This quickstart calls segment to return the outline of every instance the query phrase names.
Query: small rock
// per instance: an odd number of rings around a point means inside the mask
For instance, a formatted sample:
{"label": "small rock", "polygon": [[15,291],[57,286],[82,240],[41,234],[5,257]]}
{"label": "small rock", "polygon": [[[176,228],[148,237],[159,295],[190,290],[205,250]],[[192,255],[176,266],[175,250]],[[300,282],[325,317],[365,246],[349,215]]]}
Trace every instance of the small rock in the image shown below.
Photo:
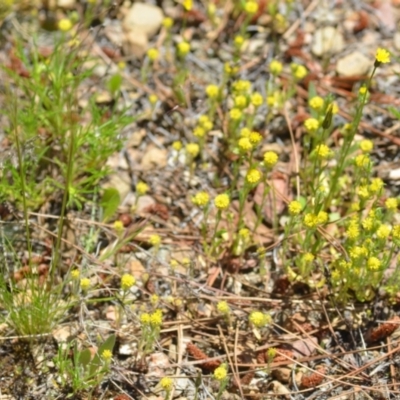
{"label": "small rock", "polygon": [[123,46],[124,53],[127,55],[133,55],[139,58],[143,57],[148,47],[148,39],[145,33],[140,31],[136,29],[137,30],[132,30],[126,34],[125,39]]}
{"label": "small rock", "polygon": [[150,170],[155,169],[159,170],[167,165],[167,154],[166,150],[155,147],[149,146],[141,161],[141,166],[143,170]]}
{"label": "small rock", "polygon": [[400,50],[400,32],[396,32],[394,35],[393,42],[394,40],[394,47],[397,49],[395,50]]}
{"label": "small rock", "polygon": [[326,55],[330,55],[335,54],[339,52],[343,49],[345,44],[343,36],[341,32],[333,27],[327,26],[316,30],[314,35],[312,49],[313,54],[320,57]]}
{"label": "small rock", "polygon": [[372,66],[371,60],[362,53],[358,51],[355,51],[338,60],[336,67],[336,70],[339,76],[348,77],[367,74]]}
{"label": "small rock", "polygon": [[151,38],[158,31],[161,26],[164,16],[162,10],[158,7],[150,4],[142,3],[134,3],[125,16],[122,24],[123,28],[126,32],[134,31],[143,33],[147,38]]}
{"label": "small rock", "polygon": [[65,9],[72,9],[74,8],[76,4],[76,0],[57,0],[57,7]]}

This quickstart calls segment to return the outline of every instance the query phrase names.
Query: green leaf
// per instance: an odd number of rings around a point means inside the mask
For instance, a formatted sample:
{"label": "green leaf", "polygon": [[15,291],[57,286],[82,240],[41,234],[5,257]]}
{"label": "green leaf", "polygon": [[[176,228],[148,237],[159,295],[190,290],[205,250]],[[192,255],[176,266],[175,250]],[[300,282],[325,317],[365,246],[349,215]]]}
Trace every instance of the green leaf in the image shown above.
{"label": "green leaf", "polygon": [[89,376],[94,376],[97,370],[98,370],[103,366],[103,362],[101,358],[102,354],[104,350],[108,350],[112,351],[114,347],[116,339],[116,336],[112,333],[105,341],[98,349],[98,350],[93,358],[92,362],[90,363],[90,367]]}
{"label": "green leaf", "polygon": [[120,90],[122,83],[122,77],[120,74],[119,74],[112,75],[107,84],[108,88],[109,91],[113,94]]}
{"label": "green leaf", "polygon": [[86,369],[91,360],[91,353],[89,349],[85,349],[80,352],[79,355],[78,361],[81,366]]}
{"label": "green leaf", "polygon": [[117,210],[120,203],[120,196],[118,190],[114,188],[107,188],[104,192],[103,196],[100,202],[100,204],[103,209],[103,222],[105,222],[113,216]]}

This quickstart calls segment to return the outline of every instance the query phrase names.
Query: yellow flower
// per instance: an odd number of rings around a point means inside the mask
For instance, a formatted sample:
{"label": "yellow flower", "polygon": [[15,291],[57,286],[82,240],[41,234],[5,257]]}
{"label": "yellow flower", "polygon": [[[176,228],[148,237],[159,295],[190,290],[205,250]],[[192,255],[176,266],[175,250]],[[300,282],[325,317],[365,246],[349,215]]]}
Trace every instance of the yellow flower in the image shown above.
{"label": "yellow flower", "polygon": [[373,270],[377,270],[381,266],[381,262],[378,258],[374,257],[370,257],[367,262],[367,265],[369,269]]}
{"label": "yellow flower", "polygon": [[257,92],[256,92],[251,95],[251,103],[254,107],[258,107],[262,105],[263,103],[263,98],[261,94]]}
{"label": "yellow flower", "polygon": [[244,9],[246,13],[251,15],[256,13],[258,10],[258,3],[255,1],[249,0],[251,1],[247,1],[244,7]]}
{"label": "yellow flower", "polygon": [[234,38],[234,42],[235,48],[236,46],[239,50],[241,48],[244,42],[244,37],[240,35],[236,35]]}
{"label": "yellow flower", "polygon": [[393,227],[392,234],[394,239],[400,239],[400,225],[396,225]]}
{"label": "yellow flower", "polygon": [[250,129],[246,127],[245,127],[240,130],[240,135],[241,137],[245,137],[249,138],[249,137],[251,133]]}
{"label": "yellow flower", "polygon": [[160,381],[160,384],[161,388],[167,392],[171,391],[171,390],[173,386],[173,380],[171,378],[167,377],[163,377]]}
{"label": "yellow flower", "polygon": [[150,315],[150,324],[155,327],[160,327],[162,324],[162,310],[158,309],[155,312]]}
{"label": "yellow flower", "polygon": [[142,325],[150,325],[151,317],[150,319],[150,314],[146,313],[143,313],[140,317],[140,321]]}
{"label": "yellow flower", "polygon": [[271,322],[271,318],[270,315],[264,313],[259,311],[255,311],[250,314],[249,319],[250,323],[255,326],[255,327],[260,328],[265,326]]}
{"label": "yellow flower", "polygon": [[311,253],[308,252],[306,253],[302,256],[302,261],[306,263],[311,263],[313,260],[314,262],[315,256]]}
{"label": "yellow flower", "polygon": [[262,176],[262,175],[260,171],[256,169],[252,169],[248,171],[246,177],[247,182],[251,184],[255,184],[259,182],[261,180]]}
{"label": "yellow flower", "polygon": [[217,85],[211,84],[206,87],[206,93],[209,98],[214,99],[218,98],[219,94],[219,88]]}
{"label": "yellow flower", "polygon": [[172,145],[173,149],[177,151],[180,151],[182,148],[182,142],[180,141],[174,141]]}
{"label": "yellow flower", "polygon": [[239,139],[238,143],[238,147],[243,151],[248,151],[252,149],[253,147],[252,143],[251,143],[249,138],[247,137],[243,137]]}
{"label": "yellow flower", "polygon": [[245,228],[241,228],[243,229],[240,229],[238,233],[239,235],[240,236],[244,238],[248,238],[250,234],[250,233],[249,229]]}
{"label": "yellow flower", "polygon": [[152,61],[154,61],[159,58],[159,53],[158,49],[154,48],[150,48],[147,52],[147,54],[148,58]]}
{"label": "yellow flower", "polygon": [[205,136],[206,132],[204,128],[200,126],[197,126],[193,131],[193,135],[196,137],[201,138]]}
{"label": "yellow flower", "polygon": [[267,167],[271,168],[276,164],[278,160],[278,156],[275,152],[271,151],[266,151],[268,152],[264,153],[263,160],[264,158],[264,163]]}
{"label": "yellow flower", "polygon": [[280,74],[283,68],[283,67],[282,63],[276,60],[272,60],[270,64],[269,65],[270,72],[274,75],[276,75]]}
{"label": "yellow flower", "polygon": [[237,93],[246,93],[251,87],[251,82],[247,80],[239,80],[234,82],[233,82],[232,86],[233,90]]}
{"label": "yellow flower", "polygon": [[314,228],[318,223],[317,216],[311,213],[307,213],[304,217],[304,219],[303,221],[306,226],[310,228]]}
{"label": "yellow flower", "polygon": [[368,91],[367,87],[364,85],[360,87],[359,90],[359,94],[361,95],[365,95]]}
{"label": "yellow flower", "polygon": [[160,245],[161,241],[161,237],[158,234],[154,234],[149,237],[149,243],[154,246],[156,246]]}
{"label": "yellow flower", "polygon": [[374,219],[371,217],[367,217],[362,221],[362,225],[365,230],[370,231],[373,229],[374,225]]}
{"label": "yellow flower", "polygon": [[190,44],[186,42],[182,41],[183,42],[178,43],[177,48],[178,48],[178,52],[179,56],[184,57],[189,53],[190,49]]}
{"label": "yellow flower", "polygon": [[387,50],[382,48],[379,48],[376,50],[375,61],[376,66],[378,66],[383,63],[389,63],[390,61],[390,54]]}
{"label": "yellow flower", "polygon": [[313,133],[317,131],[320,125],[319,121],[317,119],[313,118],[309,118],[304,121],[304,125],[306,129],[309,133]]}
{"label": "yellow flower", "polygon": [[315,149],[315,152],[318,158],[323,159],[330,157],[331,153],[331,152],[328,146],[324,144],[319,144],[321,145],[317,145]]}
{"label": "yellow flower", "polygon": [[131,275],[129,274],[124,274],[121,278],[121,289],[125,291],[131,288],[136,282],[135,278]]}
{"label": "yellow flower", "polygon": [[189,155],[193,158],[197,157],[200,151],[200,148],[198,144],[196,143],[188,143],[186,146],[186,150]]}
{"label": "yellow flower", "polygon": [[139,181],[136,186],[136,191],[139,195],[143,195],[147,193],[149,189],[149,186],[145,183],[141,181]]}
{"label": "yellow flower", "polygon": [[113,223],[113,227],[115,231],[120,233],[121,232],[124,230],[123,222],[119,220],[117,220]]}
{"label": "yellow flower", "polygon": [[206,131],[210,131],[213,127],[213,123],[212,122],[207,115],[201,115],[199,118],[199,125],[205,129]]}
{"label": "yellow flower", "polygon": [[374,145],[372,141],[367,139],[365,139],[361,141],[359,145],[360,145],[360,149],[365,153],[370,153],[373,149]]}
{"label": "yellow flower", "polygon": [[228,195],[224,193],[223,194],[217,195],[214,200],[214,203],[217,208],[221,210],[223,210],[229,207],[230,201],[230,199]]}
{"label": "yellow flower", "polygon": [[302,210],[302,206],[300,202],[296,200],[292,201],[291,201],[288,206],[289,213],[292,215],[299,215]]}
{"label": "yellow flower", "polygon": [[107,362],[109,362],[112,358],[112,353],[109,349],[105,349],[102,353],[101,355],[103,359]]}
{"label": "yellow flower", "polygon": [[224,71],[227,75],[231,76],[235,75],[238,71],[238,67],[232,65],[228,62],[227,61],[224,65]]}
{"label": "yellow flower", "polygon": [[64,31],[64,32],[69,31],[72,27],[72,21],[70,19],[66,18],[63,18],[59,20],[58,25],[59,30]]}
{"label": "yellow flower", "polygon": [[294,77],[299,80],[303,79],[307,74],[308,72],[306,68],[302,65],[301,65],[293,63],[291,65],[291,70]]}
{"label": "yellow flower", "polygon": [[316,97],[311,98],[308,103],[311,108],[317,111],[319,111],[323,108],[324,104],[324,100],[323,98],[319,96],[314,96]]}
{"label": "yellow flower", "polygon": [[370,164],[370,159],[368,155],[366,154],[362,154],[357,156],[356,155],[355,162],[356,166],[357,166],[360,168],[368,168]]}
{"label": "yellow flower", "polygon": [[369,186],[369,189],[371,193],[377,193],[383,188],[384,184],[384,182],[379,178],[374,178]]}
{"label": "yellow flower", "polygon": [[182,4],[185,10],[188,11],[192,10],[193,4],[193,0],[183,0]]}
{"label": "yellow flower", "polygon": [[227,302],[225,301],[219,301],[217,304],[217,310],[222,314],[229,314],[230,310],[230,308]]}
{"label": "yellow flower", "polygon": [[241,119],[242,115],[242,111],[241,110],[237,108],[233,108],[229,113],[231,119],[233,120],[237,120]]}
{"label": "yellow flower", "polygon": [[149,102],[153,105],[155,105],[157,103],[158,99],[157,95],[153,94],[152,93],[149,97]]}
{"label": "yellow flower", "polygon": [[209,203],[209,195],[207,192],[201,191],[203,192],[198,192],[194,197],[193,195],[192,201],[194,204],[200,207],[203,207]]}
{"label": "yellow flower", "polygon": [[261,143],[262,138],[261,134],[257,132],[254,131],[250,133],[249,138],[250,141],[253,145],[257,145],[260,141]]}
{"label": "yellow flower", "polygon": [[349,238],[349,239],[353,240],[359,237],[360,233],[359,226],[355,221],[352,221],[349,225],[347,229],[346,233]]}
{"label": "yellow flower", "polygon": [[73,269],[75,270],[71,271],[71,275],[72,279],[76,280],[78,279],[80,275],[80,271],[77,269]]}
{"label": "yellow flower", "polygon": [[389,226],[385,224],[383,224],[377,229],[376,234],[379,239],[384,239],[388,238],[389,235],[391,230]]}
{"label": "yellow flower", "polygon": [[162,22],[162,25],[167,29],[171,28],[173,24],[173,19],[169,17],[165,17]]}
{"label": "yellow flower", "polygon": [[369,186],[364,185],[360,185],[357,190],[357,194],[362,198],[366,199],[366,198],[370,197],[370,193],[368,187]]}
{"label": "yellow flower", "polygon": [[398,203],[397,198],[389,198],[385,201],[385,205],[388,210],[395,211],[397,209]]}
{"label": "yellow flower", "polygon": [[90,279],[86,278],[82,278],[80,281],[80,286],[82,290],[83,291],[87,291],[89,288],[91,284]]}
{"label": "yellow flower", "polygon": [[319,211],[317,215],[317,223],[319,224],[323,224],[327,222],[328,220],[328,214],[324,211]]}
{"label": "yellow flower", "polygon": [[156,294],[152,294],[150,297],[150,302],[154,307],[159,301],[159,296]]}
{"label": "yellow flower", "polygon": [[234,103],[236,108],[242,109],[246,107],[247,107],[247,98],[243,95],[237,95],[234,99]]}
{"label": "yellow flower", "polygon": [[225,367],[223,366],[221,366],[215,369],[213,374],[215,379],[218,381],[220,381],[224,380],[227,376],[227,371]]}

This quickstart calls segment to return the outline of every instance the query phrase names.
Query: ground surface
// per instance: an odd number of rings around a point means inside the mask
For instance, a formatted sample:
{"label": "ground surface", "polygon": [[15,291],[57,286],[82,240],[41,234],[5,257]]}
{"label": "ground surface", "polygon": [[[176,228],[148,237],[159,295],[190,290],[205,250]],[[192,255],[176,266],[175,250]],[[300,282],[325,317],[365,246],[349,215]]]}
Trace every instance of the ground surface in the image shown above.
{"label": "ground surface", "polygon": [[[355,2],[294,0],[290,13],[283,1],[278,7],[286,19],[278,27],[268,12],[268,2],[259,0],[259,13],[253,18],[248,29],[249,36],[237,62],[240,79],[248,79],[264,96],[270,77],[267,66],[274,57],[283,63],[282,82],[288,84],[292,61],[307,67],[309,75],[294,86],[294,93],[285,106],[269,114],[266,107],[260,109],[253,126],[263,136],[262,151],[274,150],[279,156],[279,163],[271,180],[282,195],[274,206],[271,200],[264,206],[262,224],[255,230],[254,243],[240,256],[233,255],[228,244],[217,258],[208,257],[202,245],[202,213],[191,203],[191,197],[201,189],[213,195],[223,192],[230,182],[235,154],[219,140],[228,128],[227,109],[219,107],[207,144],[194,167],[171,147],[174,141],[191,142],[197,117],[208,110],[205,87],[221,82],[225,62],[234,60],[233,39],[244,20],[244,14],[233,14],[231,1],[215,1],[219,16],[213,25],[207,16],[204,2],[196,2],[188,13],[176,2],[160,1],[153,6],[174,19],[171,38],[159,23],[146,34],[121,28],[131,6],[130,2],[112,9],[97,7],[91,29],[79,27],[79,36],[99,67],[82,86],[83,96],[90,94],[107,110],[114,101],[104,82],[122,65],[121,106],[128,106],[130,115],[139,117],[121,131],[125,147],[107,161],[113,172],[100,186],[118,188],[122,202],[114,218],[123,222],[126,236],[137,233],[110,258],[101,257],[118,243],[111,220],[102,225],[91,213],[92,202],[81,211],[71,210],[62,253],[64,270],[59,273],[63,278],[72,264],[91,280],[91,289],[71,308],[49,334],[33,340],[20,337],[7,322],[7,310],[3,310],[4,321],[0,343],[0,399],[64,399],[71,394],[71,383],[63,384],[55,358],[64,340],[78,340],[80,346],[92,349],[113,332],[117,337],[110,370],[92,392],[84,389],[70,398],[119,399],[166,399],[158,381],[167,375],[175,381],[170,398],[191,399],[217,399],[220,384],[212,374],[222,361],[229,366],[229,378],[221,399],[400,399],[399,377],[400,371],[399,344],[395,331],[399,305],[376,293],[370,301],[339,305],[330,295],[329,285],[318,288],[290,281],[282,269],[280,254],[286,204],[295,197],[296,153],[300,154],[303,121],[308,117],[307,100],[311,81],[320,97],[332,94],[339,107],[332,136],[333,146],[341,147],[340,126],[351,120],[358,89],[370,73],[377,46],[392,51],[392,62],[377,71],[371,90],[371,102],[366,106],[358,134],[374,141],[375,175],[385,180],[387,197],[399,195],[399,123],[388,111],[388,106],[399,107],[398,63],[400,3],[396,0]],[[13,34],[22,39],[28,53],[32,47],[31,34],[38,34],[39,49],[51,51],[57,32],[43,30],[44,22],[86,12],[87,3],[70,1],[66,7],[49,6],[36,15],[28,5],[18,6],[2,23],[1,61],[23,75],[24,67],[14,56]],[[50,215],[59,216],[61,198],[51,198],[30,214],[33,231],[38,231],[35,250],[46,266],[51,256],[49,239],[41,229],[54,230]],[[138,315],[153,311],[155,303],[164,312],[160,336],[147,355],[137,351],[143,336]],[[16,245],[19,265],[26,256],[23,235],[18,233],[22,223],[19,209],[3,225]],[[124,315],[119,318],[121,300],[112,295],[117,292],[121,274],[130,272],[138,281],[126,299]],[[273,321],[269,327],[260,329],[248,325],[248,315],[256,309],[270,313]],[[192,47],[185,61],[172,60],[168,54],[183,37]],[[99,230],[97,250],[88,254],[81,239],[93,227]],[[252,192],[246,205],[246,222],[254,227],[257,191]],[[150,191],[136,201],[135,189],[139,181],[147,182]],[[163,55],[152,64],[144,53],[153,46]],[[231,312],[226,318],[215,308],[222,299],[228,302]],[[10,151],[6,127],[1,127],[5,155]],[[161,245],[153,246],[148,240],[154,233],[161,236]],[[276,347],[278,354],[269,359],[266,349]],[[159,96],[155,106],[148,101],[151,93]],[[188,72],[182,81],[179,77],[183,70]],[[290,131],[294,133],[295,145],[291,141]],[[323,37],[318,49],[318,35]],[[265,249],[261,258],[258,248]]]}

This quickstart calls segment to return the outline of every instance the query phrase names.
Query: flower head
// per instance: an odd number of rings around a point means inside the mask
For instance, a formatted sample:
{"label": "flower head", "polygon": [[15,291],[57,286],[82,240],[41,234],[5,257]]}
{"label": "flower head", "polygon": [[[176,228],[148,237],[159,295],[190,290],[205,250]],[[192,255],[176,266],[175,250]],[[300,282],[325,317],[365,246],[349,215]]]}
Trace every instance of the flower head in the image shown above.
{"label": "flower head", "polygon": [[224,380],[227,376],[227,371],[225,367],[224,366],[220,366],[215,369],[213,374],[215,379],[219,381],[220,381]]}
{"label": "flower head", "polygon": [[171,390],[173,386],[173,380],[171,378],[167,377],[163,377],[160,381],[160,385],[162,389],[168,392],[171,391]]}
{"label": "flower head", "polygon": [[211,84],[206,87],[206,92],[207,96],[211,99],[215,99],[218,98],[220,89],[219,88],[218,86],[214,84]]}
{"label": "flower head", "polygon": [[376,50],[375,61],[375,66],[378,66],[382,64],[383,63],[389,63],[390,61],[390,54],[387,49],[379,48]]}
{"label": "flower head", "polygon": [[194,136],[200,138],[204,137],[206,134],[206,132],[204,128],[200,126],[198,126],[194,128],[193,133]]}
{"label": "flower head", "polygon": [[252,149],[253,147],[253,146],[249,138],[247,137],[241,137],[238,142],[238,146],[241,151],[248,151]]}
{"label": "flower head", "polygon": [[381,266],[381,262],[378,258],[374,257],[370,257],[367,262],[367,265],[370,270],[377,270]]}
{"label": "flower head", "polygon": [[69,31],[72,27],[72,21],[70,19],[66,18],[63,18],[59,20],[58,25],[59,30],[64,31],[64,32]]}
{"label": "flower head", "polygon": [[261,143],[262,138],[261,134],[257,132],[253,131],[254,132],[251,132],[249,136],[248,135],[250,141],[253,145],[257,145],[260,141]]}
{"label": "flower head", "polygon": [[234,97],[234,103],[236,108],[242,109],[247,107],[247,101],[248,103],[247,97],[242,94],[240,94]]}
{"label": "flower head", "polygon": [[210,131],[213,127],[213,123],[207,115],[201,115],[198,121],[200,126],[204,128],[206,131]]}
{"label": "flower head", "polygon": [[233,108],[229,113],[231,119],[236,121],[242,118],[242,111],[238,108]]}
{"label": "flower head", "polygon": [[246,177],[246,181],[251,184],[255,184],[259,182],[261,180],[262,176],[261,172],[259,170],[255,169],[252,169],[248,171]]}
{"label": "flower head", "polygon": [[223,210],[229,207],[230,201],[228,194],[224,193],[223,194],[217,195],[214,200],[214,203],[217,208],[221,210]]}
{"label": "flower head", "polygon": [[160,309],[156,309],[150,316],[150,325],[154,326],[155,327],[160,327],[162,324],[162,310]]}
{"label": "flower head", "polygon": [[192,200],[193,204],[198,205],[196,206],[202,207],[206,206],[209,202],[210,198],[208,193],[204,191],[200,191],[202,192],[198,192],[194,197],[193,195]]}
{"label": "flower head", "polygon": [[186,146],[186,150],[189,155],[194,158],[199,154],[200,150],[200,148],[198,144],[196,143],[188,143]]}
{"label": "flower head", "polygon": [[225,301],[219,301],[217,304],[217,310],[222,314],[229,314],[230,310],[230,308],[227,302]]}
{"label": "flower head", "polygon": [[270,72],[274,75],[277,75],[281,73],[283,68],[283,67],[282,63],[276,60],[272,60],[270,64],[269,65]]}
{"label": "flower head", "polygon": [[388,237],[390,233],[391,229],[388,225],[384,224],[380,225],[376,232],[377,237],[380,239],[384,239],[388,238]]}
{"label": "flower head", "polygon": [[131,288],[136,282],[135,278],[131,275],[129,274],[124,274],[121,278],[121,289],[125,291]]}
{"label": "flower head", "polygon": [[319,111],[323,108],[324,104],[324,100],[322,97],[318,96],[315,96],[311,98],[308,103],[311,108],[317,111]]}
{"label": "flower head", "polygon": [[159,53],[158,49],[154,48],[150,48],[147,52],[147,54],[148,58],[152,61],[154,61],[159,58]]}
{"label": "flower head", "polygon": [[149,97],[149,100],[150,104],[155,105],[157,103],[158,99],[157,95],[153,94],[152,93]]}
{"label": "flower head", "polygon": [[87,291],[89,288],[91,284],[90,279],[88,278],[82,278],[80,281],[80,286],[82,290],[83,291]]}
{"label": "flower head", "polygon": [[161,242],[161,238],[158,234],[154,234],[149,237],[149,243],[154,246],[159,246]]}
{"label": "flower head", "polygon": [[75,269],[71,271],[71,275],[72,279],[76,280],[78,279],[80,275],[80,271],[77,269]]}
{"label": "flower head", "polygon": [[293,63],[291,65],[291,70],[293,75],[297,80],[301,80],[302,79],[306,76],[308,72],[306,68],[302,65],[301,65]]}
{"label": "flower head", "polygon": [[180,141],[174,141],[172,144],[172,148],[176,151],[180,151],[182,148],[182,142]]}
{"label": "flower head", "polygon": [[173,23],[174,22],[172,18],[168,17],[165,17],[162,22],[162,24],[166,29],[170,29],[172,27]]}
{"label": "flower head", "polygon": [[359,145],[360,145],[360,149],[365,153],[370,153],[373,149],[374,145],[372,141],[367,139],[365,139],[361,141]]}
{"label": "flower head", "polygon": [[179,56],[184,57],[189,53],[190,49],[190,44],[187,42],[183,41],[179,43],[178,43],[177,47]]}
{"label": "flower head", "polygon": [[265,326],[271,322],[271,316],[262,312],[258,311],[255,311],[250,314],[249,319],[250,323],[255,326],[255,327],[260,328]]}
{"label": "flower head", "polygon": [[244,9],[246,13],[251,15],[256,13],[258,10],[258,4],[257,2],[253,0],[248,0],[250,1],[246,1],[246,3],[244,7]]}
{"label": "flower head", "polygon": [[309,118],[304,121],[304,125],[306,129],[309,133],[313,133],[317,131],[320,125],[319,121],[317,119],[313,118]]}
{"label": "flower head", "polygon": [[142,195],[146,194],[149,190],[149,186],[145,183],[141,181],[139,181],[136,186],[136,190],[137,194]]}
{"label": "flower head", "polygon": [[316,146],[315,151],[317,158],[321,159],[325,159],[330,157],[331,153],[331,151],[327,145],[324,144],[320,144]]}
{"label": "flower head", "polygon": [[183,6],[186,11],[188,11],[192,10],[193,4],[193,0],[183,0],[182,3]]}
{"label": "flower head", "polygon": [[385,205],[388,210],[394,211],[396,210],[398,205],[398,201],[397,198],[389,198],[385,201]]}
{"label": "flower head", "polygon": [[288,206],[289,212],[292,215],[296,215],[300,214],[301,210],[302,210],[302,206],[300,202],[296,200],[292,201],[291,201]]}
{"label": "flower head", "polygon": [[106,349],[102,352],[101,357],[107,362],[109,362],[112,358],[112,354],[111,350],[107,349]]}
{"label": "flower head", "polygon": [[267,167],[271,168],[276,164],[278,160],[278,156],[275,152],[271,151],[266,151],[268,152],[264,153],[263,160],[264,158],[264,163]]}
{"label": "flower head", "polygon": [[263,98],[261,94],[257,92],[256,92],[252,94],[250,99],[251,103],[254,107],[258,107],[262,105],[263,103]]}

